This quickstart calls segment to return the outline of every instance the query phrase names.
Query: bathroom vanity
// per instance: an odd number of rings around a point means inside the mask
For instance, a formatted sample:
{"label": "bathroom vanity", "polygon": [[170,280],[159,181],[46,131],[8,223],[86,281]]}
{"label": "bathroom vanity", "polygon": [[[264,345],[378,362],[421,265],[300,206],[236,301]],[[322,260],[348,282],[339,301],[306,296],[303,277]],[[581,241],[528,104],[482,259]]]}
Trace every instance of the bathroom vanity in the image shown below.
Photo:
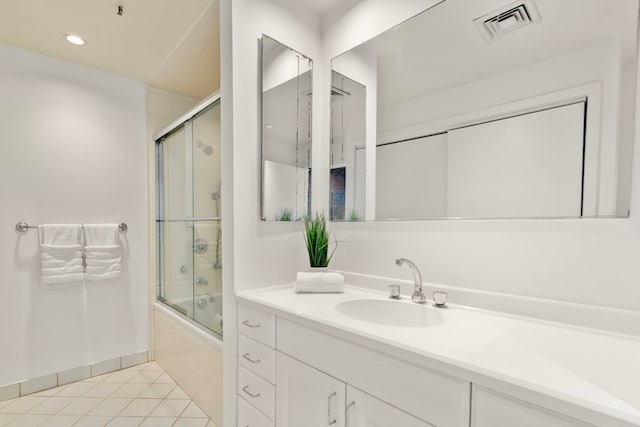
{"label": "bathroom vanity", "polygon": [[343,294],[296,294],[291,286],[281,286],[238,293],[238,427],[386,426],[391,427],[583,427],[587,426],[628,427],[640,425],[640,395],[637,381],[640,377],[640,340],[634,337],[458,306],[441,309],[412,303],[407,299],[391,302],[384,293],[348,286]]}

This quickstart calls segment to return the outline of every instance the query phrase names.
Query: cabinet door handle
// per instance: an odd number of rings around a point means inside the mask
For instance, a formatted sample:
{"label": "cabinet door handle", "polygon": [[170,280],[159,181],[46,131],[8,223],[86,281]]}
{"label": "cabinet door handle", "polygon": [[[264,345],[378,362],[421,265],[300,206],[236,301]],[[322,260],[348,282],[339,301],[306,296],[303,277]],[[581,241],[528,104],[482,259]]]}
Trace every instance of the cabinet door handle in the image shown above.
{"label": "cabinet door handle", "polygon": [[337,396],[337,392],[332,392],[328,397],[328,424],[329,426],[333,425],[337,423],[337,419],[334,417],[332,417],[332,412],[333,414],[332,407],[332,398]]}
{"label": "cabinet door handle", "polygon": [[349,427],[350,425],[350,410],[352,406],[355,406],[356,402],[354,401],[349,402],[346,407],[346,412],[345,427]]}
{"label": "cabinet door handle", "polygon": [[260,363],[261,361],[261,359],[253,359],[250,357],[250,353],[246,353],[242,355],[242,357],[252,363]]}
{"label": "cabinet door handle", "polygon": [[260,326],[260,324],[259,323],[253,324],[248,320],[244,320],[246,321],[241,322],[245,325],[251,328],[259,328]]}
{"label": "cabinet door handle", "polygon": [[249,391],[249,386],[247,385],[248,386],[244,386],[242,389],[246,394],[253,398],[257,398],[260,397],[261,394],[259,393],[254,394]]}

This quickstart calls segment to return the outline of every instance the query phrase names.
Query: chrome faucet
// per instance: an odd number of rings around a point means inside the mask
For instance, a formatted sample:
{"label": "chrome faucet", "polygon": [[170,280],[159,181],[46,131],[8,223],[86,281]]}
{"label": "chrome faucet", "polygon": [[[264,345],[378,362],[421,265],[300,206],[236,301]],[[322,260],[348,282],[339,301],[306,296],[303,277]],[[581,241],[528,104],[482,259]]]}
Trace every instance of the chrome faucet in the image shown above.
{"label": "chrome faucet", "polygon": [[412,269],[414,277],[414,290],[411,298],[412,302],[422,304],[426,303],[427,301],[426,295],[424,293],[422,287],[422,279],[421,274],[417,266],[411,261],[405,258],[399,258],[395,260],[397,266],[401,266],[406,263]]}

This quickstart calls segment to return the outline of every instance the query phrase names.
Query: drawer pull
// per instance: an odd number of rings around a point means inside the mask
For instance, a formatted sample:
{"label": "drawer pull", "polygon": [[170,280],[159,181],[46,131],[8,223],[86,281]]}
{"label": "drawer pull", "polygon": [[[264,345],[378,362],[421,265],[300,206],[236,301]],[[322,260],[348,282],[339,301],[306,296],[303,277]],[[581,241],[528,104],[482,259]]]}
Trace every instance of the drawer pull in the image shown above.
{"label": "drawer pull", "polygon": [[246,394],[253,398],[257,398],[261,396],[261,394],[259,393],[254,394],[249,391],[249,386],[247,385],[246,387],[245,385],[242,389]]}
{"label": "drawer pull", "polygon": [[261,361],[261,359],[253,359],[250,357],[250,353],[246,353],[242,355],[242,357],[252,363],[260,363]]}
{"label": "drawer pull", "polygon": [[351,407],[356,405],[356,402],[354,401],[349,402],[346,407],[346,412],[345,427],[349,427],[350,425],[350,411]]}
{"label": "drawer pull", "polygon": [[248,320],[246,320],[241,323],[248,327],[253,328],[260,328],[261,325],[259,323],[253,324]]}
{"label": "drawer pull", "polygon": [[337,421],[336,417],[332,417],[332,398],[338,395],[335,391],[328,396],[328,424],[329,426],[333,425],[337,423]]}

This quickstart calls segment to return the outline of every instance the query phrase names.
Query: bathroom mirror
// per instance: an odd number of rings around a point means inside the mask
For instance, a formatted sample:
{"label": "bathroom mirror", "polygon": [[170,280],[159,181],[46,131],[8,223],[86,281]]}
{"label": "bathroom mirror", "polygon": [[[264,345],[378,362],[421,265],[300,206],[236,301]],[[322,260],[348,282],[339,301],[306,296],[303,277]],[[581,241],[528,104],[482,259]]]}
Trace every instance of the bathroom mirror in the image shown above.
{"label": "bathroom mirror", "polygon": [[[344,208],[331,219],[350,220],[350,207],[365,206],[363,214],[356,209],[355,219],[517,218],[627,217],[629,213],[637,58],[638,0],[525,0],[516,2],[492,0],[444,0],[409,20],[332,59],[331,118],[331,189],[336,168],[343,167],[346,178]],[[342,156],[343,163],[333,161],[334,146],[353,151],[362,146],[363,155]],[[341,82],[363,87],[363,94],[337,93]],[[349,182],[360,182],[365,190]],[[367,111],[364,120],[357,112]]]}
{"label": "bathroom mirror", "polygon": [[309,213],[311,196],[311,113],[312,91],[312,59],[263,34],[261,41],[261,72],[262,114],[261,163],[262,171],[261,216],[264,221],[290,221],[299,220]]}

